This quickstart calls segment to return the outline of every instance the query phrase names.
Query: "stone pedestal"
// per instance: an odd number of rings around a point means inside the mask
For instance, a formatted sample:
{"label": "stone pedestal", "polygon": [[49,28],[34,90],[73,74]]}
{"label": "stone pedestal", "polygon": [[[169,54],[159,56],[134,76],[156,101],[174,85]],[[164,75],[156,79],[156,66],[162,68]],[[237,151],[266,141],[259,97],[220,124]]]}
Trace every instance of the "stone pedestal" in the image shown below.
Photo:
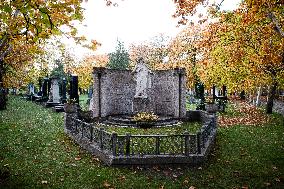
{"label": "stone pedestal", "polygon": [[154,112],[154,110],[149,98],[134,98],[133,103],[133,114],[136,114],[142,112]]}

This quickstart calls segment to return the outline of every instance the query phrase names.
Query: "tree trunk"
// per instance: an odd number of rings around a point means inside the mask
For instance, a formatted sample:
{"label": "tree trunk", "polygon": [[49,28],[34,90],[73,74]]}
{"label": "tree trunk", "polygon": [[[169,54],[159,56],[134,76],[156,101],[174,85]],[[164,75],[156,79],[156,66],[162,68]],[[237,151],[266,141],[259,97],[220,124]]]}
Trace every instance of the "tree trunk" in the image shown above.
{"label": "tree trunk", "polygon": [[6,95],[6,90],[4,88],[3,82],[4,66],[4,61],[2,60],[0,60],[0,110],[5,110],[6,108],[6,100],[7,102]]}
{"label": "tree trunk", "polygon": [[260,106],[261,102],[260,103],[260,98],[262,90],[260,89],[262,89],[261,86],[259,87],[258,88],[256,102],[256,106]]}
{"label": "tree trunk", "polygon": [[266,113],[268,114],[272,114],[273,106],[273,102],[275,98],[276,91],[278,83],[277,81],[274,81],[273,86],[271,86],[269,91],[267,104],[266,109]]}

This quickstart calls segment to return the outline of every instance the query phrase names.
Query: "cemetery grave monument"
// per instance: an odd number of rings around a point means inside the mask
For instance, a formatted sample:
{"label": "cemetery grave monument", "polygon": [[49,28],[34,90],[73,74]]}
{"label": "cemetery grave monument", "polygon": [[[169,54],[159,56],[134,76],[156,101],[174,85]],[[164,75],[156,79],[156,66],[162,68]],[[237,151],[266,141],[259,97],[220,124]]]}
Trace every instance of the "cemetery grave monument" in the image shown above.
{"label": "cemetery grave monument", "polygon": [[[109,165],[142,164],[162,164],[183,163],[198,164],[204,162],[213,146],[217,130],[217,117],[213,114],[209,114],[203,111],[186,111],[186,83],[185,70],[179,68],[167,70],[157,70],[153,71],[148,68],[143,59],[139,59],[136,66],[133,70],[118,70],[103,68],[94,68],[93,75],[94,80],[93,87],[93,94],[90,106],[92,113],[93,122],[88,122],[81,116],[77,106],[65,110],[64,126],[65,132],[81,146]],[[186,131],[180,134],[157,134],[153,135],[133,134],[129,133],[121,134],[106,131],[107,127],[129,128],[134,128],[143,131],[145,127],[141,127],[141,120],[137,119],[140,115],[152,116],[156,119],[151,119],[151,129],[158,128],[164,128],[169,129],[180,126],[184,122],[198,121],[202,124],[197,133],[190,133]]]}

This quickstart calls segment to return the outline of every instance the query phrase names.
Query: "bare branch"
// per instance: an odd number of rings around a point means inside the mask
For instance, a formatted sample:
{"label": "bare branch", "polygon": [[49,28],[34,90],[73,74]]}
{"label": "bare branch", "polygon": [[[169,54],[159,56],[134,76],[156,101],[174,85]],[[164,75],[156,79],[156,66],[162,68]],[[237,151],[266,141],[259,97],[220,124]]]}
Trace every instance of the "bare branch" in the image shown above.
{"label": "bare branch", "polygon": [[217,7],[217,10],[220,10],[221,6],[224,1],[225,0],[223,0],[217,5],[216,9]]}
{"label": "bare branch", "polygon": [[0,56],[0,61],[2,61],[8,54],[9,53],[11,52],[12,48],[12,47],[10,44],[9,46]]}
{"label": "bare branch", "polygon": [[269,14],[268,12],[268,17],[272,20],[275,25],[276,30],[277,30],[282,37],[284,37],[284,33],[280,26],[278,21],[274,14],[271,12]]}

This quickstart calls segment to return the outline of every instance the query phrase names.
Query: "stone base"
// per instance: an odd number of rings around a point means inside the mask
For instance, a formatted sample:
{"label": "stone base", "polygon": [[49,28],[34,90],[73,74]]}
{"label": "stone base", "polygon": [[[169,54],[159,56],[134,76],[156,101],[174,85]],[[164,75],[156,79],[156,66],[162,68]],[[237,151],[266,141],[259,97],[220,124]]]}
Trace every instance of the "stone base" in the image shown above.
{"label": "stone base", "polygon": [[60,104],[58,105],[53,107],[53,110],[56,112],[64,112],[64,104]]}
{"label": "stone base", "polygon": [[154,110],[152,106],[149,98],[134,98],[133,103],[133,114],[136,114],[142,112],[153,112],[153,110]]}
{"label": "stone base", "polygon": [[48,102],[50,101],[46,102],[46,105],[44,106],[48,107],[52,107],[56,106],[60,104],[59,102]]}

